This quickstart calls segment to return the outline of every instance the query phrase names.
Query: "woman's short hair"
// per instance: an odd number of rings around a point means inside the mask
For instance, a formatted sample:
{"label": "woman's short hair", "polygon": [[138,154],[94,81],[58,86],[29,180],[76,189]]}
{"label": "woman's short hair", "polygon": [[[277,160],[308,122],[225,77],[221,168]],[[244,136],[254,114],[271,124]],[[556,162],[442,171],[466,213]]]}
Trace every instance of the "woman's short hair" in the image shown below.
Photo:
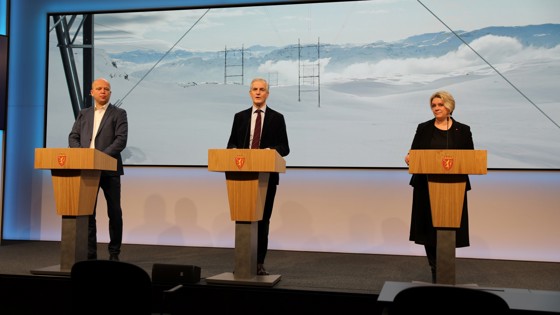
{"label": "woman's short hair", "polygon": [[449,111],[450,116],[453,112],[455,108],[455,102],[454,98],[449,92],[445,91],[436,91],[430,98],[430,107],[434,98],[439,98],[443,99],[444,107],[446,107]]}

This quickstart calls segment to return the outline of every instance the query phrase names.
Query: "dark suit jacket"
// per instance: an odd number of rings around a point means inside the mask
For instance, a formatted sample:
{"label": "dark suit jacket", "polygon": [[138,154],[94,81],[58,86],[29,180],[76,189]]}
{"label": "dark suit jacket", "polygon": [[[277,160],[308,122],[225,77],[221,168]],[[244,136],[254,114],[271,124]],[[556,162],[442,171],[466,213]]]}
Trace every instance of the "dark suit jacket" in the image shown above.
{"label": "dark suit jacket", "polygon": [[[95,148],[117,159],[117,171],[103,171],[101,175],[123,175],[124,171],[121,153],[125,148],[127,143],[128,129],[127,114],[125,110],[109,104],[100,124],[95,140]],[[69,135],[69,147],[74,148],[89,148],[91,140],[93,136],[94,106],[92,106],[81,110],[73,125],[72,129]]]}
{"label": "dark suit jacket", "polygon": [[[452,128],[447,132],[450,140],[450,145],[449,149],[474,149],[474,146],[470,126],[463,124],[451,118],[453,121]],[[418,124],[416,132],[411,147],[412,150],[433,149],[430,144],[433,134],[437,129],[434,124],[435,118],[428,121]],[[410,181],[410,185],[415,186],[421,184],[426,184],[426,175],[413,175]],[[471,189],[467,176],[467,190]]]}
{"label": "dark suit jacket", "polygon": [[[269,148],[274,149],[283,157],[288,155],[290,151],[289,146],[285,120],[282,114],[267,106],[265,112],[263,126],[261,133],[260,149],[264,149]],[[249,148],[252,107],[235,114],[230,137],[227,144],[227,148]],[[277,173],[271,173],[270,178],[271,182],[278,184],[279,177]]]}

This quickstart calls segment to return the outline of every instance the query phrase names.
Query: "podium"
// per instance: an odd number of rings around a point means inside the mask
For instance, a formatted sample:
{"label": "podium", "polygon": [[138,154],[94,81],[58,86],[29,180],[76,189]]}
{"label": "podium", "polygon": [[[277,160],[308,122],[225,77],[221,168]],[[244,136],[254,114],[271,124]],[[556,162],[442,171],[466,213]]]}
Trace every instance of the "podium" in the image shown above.
{"label": "podium", "polygon": [[61,264],[31,271],[32,274],[56,275],[69,275],[72,267],[75,262],[87,259],[87,242],[88,216],[93,214],[96,202],[101,171],[106,170],[116,171],[117,167],[116,159],[98,150],[90,148],[35,148],[35,169],[51,169],[57,215],[62,216],[61,246]]}
{"label": "podium", "polygon": [[428,186],[432,217],[432,222],[437,231],[436,267],[436,282],[444,284],[455,284],[455,237],[456,229],[460,227],[463,205],[465,194],[467,175],[480,175],[487,174],[487,150],[409,150],[409,174],[427,174],[428,180]]}
{"label": "podium", "polygon": [[225,172],[231,220],[236,222],[235,231],[235,273],[223,273],[206,279],[207,283],[223,283],[244,284],[266,286],[272,286],[280,280],[280,275],[268,275],[260,276],[256,274],[257,268],[257,244],[258,222],[262,219],[270,172],[284,173],[286,169],[286,163],[276,150],[266,149],[208,149],[208,171]]}

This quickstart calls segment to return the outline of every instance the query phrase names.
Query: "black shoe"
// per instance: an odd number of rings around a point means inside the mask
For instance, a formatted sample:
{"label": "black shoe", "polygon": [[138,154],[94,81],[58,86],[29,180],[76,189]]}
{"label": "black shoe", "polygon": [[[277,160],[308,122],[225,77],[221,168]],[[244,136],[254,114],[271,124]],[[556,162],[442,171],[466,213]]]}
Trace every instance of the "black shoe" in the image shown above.
{"label": "black shoe", "polygon": [[432,279],[432,283],[434,283],[435,285],[436,281],[436,268],[431,268]]}
{"label": "black shoe", "polygon": [[264,264],[257,264],[257,275],[269,275],[269,274],[264,267]]}
{"label": "black shoe", "polygon": [[119,261],[119,257],[118,254],[110,254],[109,260],[114,261]]}

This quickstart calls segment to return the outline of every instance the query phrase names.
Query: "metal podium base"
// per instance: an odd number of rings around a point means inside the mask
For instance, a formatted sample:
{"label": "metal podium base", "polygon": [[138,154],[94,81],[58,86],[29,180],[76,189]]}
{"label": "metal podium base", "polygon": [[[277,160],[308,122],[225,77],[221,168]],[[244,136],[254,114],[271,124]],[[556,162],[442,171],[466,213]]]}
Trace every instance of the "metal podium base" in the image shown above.
{"label": "metal podium base", "polygon": [[236,221],[235,244],[235,269],[236,273],[230,272],[222,273],[205,279],[208,284],[224,284],[243,285],[266,286],[274,286],[280,279],[281,275],[257,275],[257,243],[258,221]]}
{"label": "metal podium base", "polygon": [[436,283],[441,284],[456,285],[456,233],[455,229],[447,229],[437,228],[437,233],[436,266]]}
{"label": "metal podium base", "polygon": [[280,275],[257,275],[252,277],[246,278],[235,277],[234,273],[226,272],[212,277],[206,278],[206,282],[212,284],[228,284],[245,285],[266,286],[270,287],[275,285],[276,283],[280,281],[281,277]]}
{"label": "metal podium base", "polygon": [[88,215],[71,216],[63,215],[62,218],[61,243],[61,264],[29,271],[35,275],[64,276],[70,276],[71,272],[71,269],[75,262],[85,260],[87,259],[87,250],[88,242],[87,238],[88,224]]}
{"label": "metal podium base", "polygon": [[55,266],[51,266],[33,270],[30,270],[31,274],[38,275],[61,276],[70,276],[71,272],[70,270],[65,270],[61,269],[61,265],[53,265]]}

